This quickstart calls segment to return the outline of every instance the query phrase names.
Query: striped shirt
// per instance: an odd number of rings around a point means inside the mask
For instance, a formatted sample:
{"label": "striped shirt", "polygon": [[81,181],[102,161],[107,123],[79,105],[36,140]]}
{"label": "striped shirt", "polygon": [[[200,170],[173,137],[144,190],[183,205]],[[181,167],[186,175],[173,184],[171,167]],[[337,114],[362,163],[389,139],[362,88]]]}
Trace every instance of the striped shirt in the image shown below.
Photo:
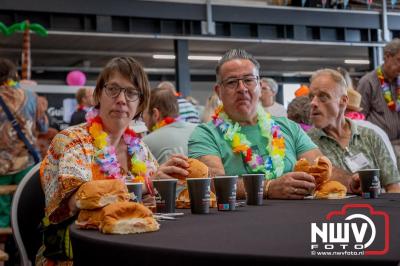
{"label": "striped shirt", "polygon": [[178,100],[179,110],[180,117],[187,122],[193,123],[197,123],[197,124],[201,122],[199,116],[199,115],[195,107],[189,102],[184,98],[180,97],[178,97],[177,100]]}
{"label": "striped shirt", "polygon": [[[367,120],[377,125],[385,131],[389,137],[390,141],[399,140],[400,138],[400,113],[395,111],[391,111],[388,107],[383,95],[381,88],[380,83],[378,79],[376,69],[362,77],[356,90],[362,95],[361,106],[363,108],[362,112],[366,115],[366,120]],[[396,92],[397,83],[396,85],[396,78],[390,85],[394,101],[397,97]]]}

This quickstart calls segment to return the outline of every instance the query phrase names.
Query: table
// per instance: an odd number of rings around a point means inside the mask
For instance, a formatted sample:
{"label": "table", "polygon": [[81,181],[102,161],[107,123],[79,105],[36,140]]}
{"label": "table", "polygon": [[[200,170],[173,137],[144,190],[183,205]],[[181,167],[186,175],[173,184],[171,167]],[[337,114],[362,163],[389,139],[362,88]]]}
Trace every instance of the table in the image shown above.
{"label": "table", "polygon": [[[173,221],[161,221],[161,231],[150,233],[131,235],[105,235],[95,231],[78,229],[74,224],[70,228],[70,234],[72,242],[74,255],[74,265],[206,265],[212,262],[221,265],[266,265],[270,263],[290,264],[304,262],[308,265],[321,265],[362,262],[364,264],[398,265],[400,258],[400,194],[386,194],[377,199],[368,200],[359,198],[351,198],[340,200],[265,200],[263,206],[249,206],[241,207],[232,212],[219,212],[213,208],[208,215],[194,215],[187,211],[183,217]],[[329,212],[342,209],[345,204],[370,204],[375,210],[387,212],[390,223],[390,233],[389,250],[385,255],[375,256],[311,255],[311,223],[317,223],[322,229],[322,222],[328,222],[325,217]],[[384,216],[371,217],[375,219],[377,231],[376,240],[379,247],[384,247]],[[362,213],[368,209],[359,209]],[[362,220],[358,219],[357,223],[361,224]],[[358,209],[351,209],[354,213]],[[325,247],[321,241],[320,246]]]}

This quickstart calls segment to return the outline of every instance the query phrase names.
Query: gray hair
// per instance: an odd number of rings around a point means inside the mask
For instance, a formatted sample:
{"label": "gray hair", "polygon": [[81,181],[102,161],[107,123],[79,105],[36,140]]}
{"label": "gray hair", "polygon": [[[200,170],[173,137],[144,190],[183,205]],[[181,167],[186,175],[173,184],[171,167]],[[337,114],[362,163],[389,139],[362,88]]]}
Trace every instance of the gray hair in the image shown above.
{"label": "gray hair", "polygon": [[278,91],[278,85],[276,81],[274,79],[270,78],[264,78],[266,77],[262,78],[261,77],[261,81],[266,83],[269,88],[275,93],[279,92]]}
{"label": "gray hair", "polygon": [[331,77],[332,79],[336,84],[338,88],[340,88],[342,95],[347,95],[347,84],[344,78],[338,71],[331,69],[325,68],[327,69],[321,69],[314,72],[310,79],[310,83],[312,83],[317,77],[326,75]]}
{"label": "gray hair", "polygon": [[289,119],[298,123],[302,123],[304,124],[311,125],[310,114],[310,98],[307,96],[301,96],[293,99],[289,104],[287,110],[287,116]]}
{"label": "gray hair", "polygon": [[349,73],[345,68],[339,67],[338,66],[337,70],[343,77],[345,79],[347,86],[348,91],[350,89],[354,89],[353,86],[352,78],[351,77]]}
{"label": "gray hair", "polygon": [[227,51],[218,62],[217,66],[216,67],[216,73],[218,83],[220,80],[220,76],[219,76],[222,65],[229,61],[236,59],[242,59],[251,61],[255,66],[258,72],[259,72],[260,68],[260,66],[259,62],[255,59],[253,55],[249,54],[248,52],[243,49],[232,49],[228,51]]}
{"label": "gray hair", "polygon": [[400,39],[398,38],[396,38],[394,39],[388,43],[386,45],[384,48],[384,54],[388,54],[393,56],[397,54],[400,50]]}
{"label": "gray hair", "polygon": [[169,81],[162,81],[164,82],[160,82],[157,86],[157,88],[165,89],[169,89],[170,90],[174,93],[176,93],[176,89],[173,83]]}

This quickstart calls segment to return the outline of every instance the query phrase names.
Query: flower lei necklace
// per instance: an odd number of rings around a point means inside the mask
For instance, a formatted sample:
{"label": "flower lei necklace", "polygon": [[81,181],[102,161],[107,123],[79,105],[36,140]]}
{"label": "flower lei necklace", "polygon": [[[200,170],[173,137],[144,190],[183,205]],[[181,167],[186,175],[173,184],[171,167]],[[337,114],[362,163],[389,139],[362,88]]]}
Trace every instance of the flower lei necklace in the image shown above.
{"label": "flower lei necklace", "polygon": [[249,142],[244,134],[240,133],[241,128],[237,121],[234,125],[232,121],[224,111],[222,104],[216,108],[214,115],[212,117],[214,126],[220,131],[224,138],[230,145],[233,152],[237,154],[240,153],[244,162],[250,169],[252,173],[264,173],[267,179],[274,179],[282,175],[284,168],[285,146],[285,142],[281,132],[280,128],[272,118],[270,114],[265,112],[263,108],[259,105],[257,107],[257,122],[261,132],[261,135],[266,138],[267,143],[266,148],[268,155],[265,160],[259,155],[253,152],[251,148],[251,143]]}
{"label": "flower lei necklace", "polygon": [[391,89],[389,83],[385,81],[385,80],[381,66],[379,66],[377,70],[377,74],[381,87],[381,88],[383,95],[388,107],[391,111],[395,111],[400,112],[400,77],[397,78],[397,87],[396,92],[397,96],[396,103],[394,102]]}
{"label": "flower lei necklace", "polygon": [[[93,145],[98,149],[94,154],[94,158],[96,162],[100,167],[102,173],[109,179],[122,179],[121,170],[121,166],[117,159],[116,151],[114,146],[108,144],[109,141],[107,133],[103,131],[103,122],[98,114],[98,110],[93,108],[86,114],[86,118],[88,125],[90,134],[94,139]],[[135,175],[134,182],[145,182],[147,170],[146,162],[138,159],[137,155],[142,151],[142,147],[140,145],[140,139],[132,129],[127,128],[123,134],[123,138],[128,147],[128,153],[131,157],[130,161],[131,165],[130,171]]]}
{"label": "flower lei necklace", "polygon": [[7,81],[2,84],[0,84],[0,85],[4,85],[12,88],[19,88],[19,82],[15,81],[11,79],[8,79]]}
{"label": "flower lei necklace", "polygon": [[169,117],[165,117],[164,119],[158,122],[152,127],[152,131],[154,131],[169,124],[176,122],[178,120],[177,118]]}

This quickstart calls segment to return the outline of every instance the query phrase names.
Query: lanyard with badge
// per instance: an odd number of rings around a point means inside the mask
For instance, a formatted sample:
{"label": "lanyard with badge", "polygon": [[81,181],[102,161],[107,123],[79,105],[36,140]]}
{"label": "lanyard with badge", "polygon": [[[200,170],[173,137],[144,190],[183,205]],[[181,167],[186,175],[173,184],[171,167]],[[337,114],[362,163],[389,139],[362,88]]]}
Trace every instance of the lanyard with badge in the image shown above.
{"label": "lanyard with badge", "polygon": [[355,155],[352,154],[350,150],[349,150],[348,147],[345,148],[346,152],[346,156],[344,157],[344,161],[346,165],[350,170],[353,173],[355,173],[361,169],[366,168],[364,167],[369,167],[369,162],[365,155],[361,152]]}

